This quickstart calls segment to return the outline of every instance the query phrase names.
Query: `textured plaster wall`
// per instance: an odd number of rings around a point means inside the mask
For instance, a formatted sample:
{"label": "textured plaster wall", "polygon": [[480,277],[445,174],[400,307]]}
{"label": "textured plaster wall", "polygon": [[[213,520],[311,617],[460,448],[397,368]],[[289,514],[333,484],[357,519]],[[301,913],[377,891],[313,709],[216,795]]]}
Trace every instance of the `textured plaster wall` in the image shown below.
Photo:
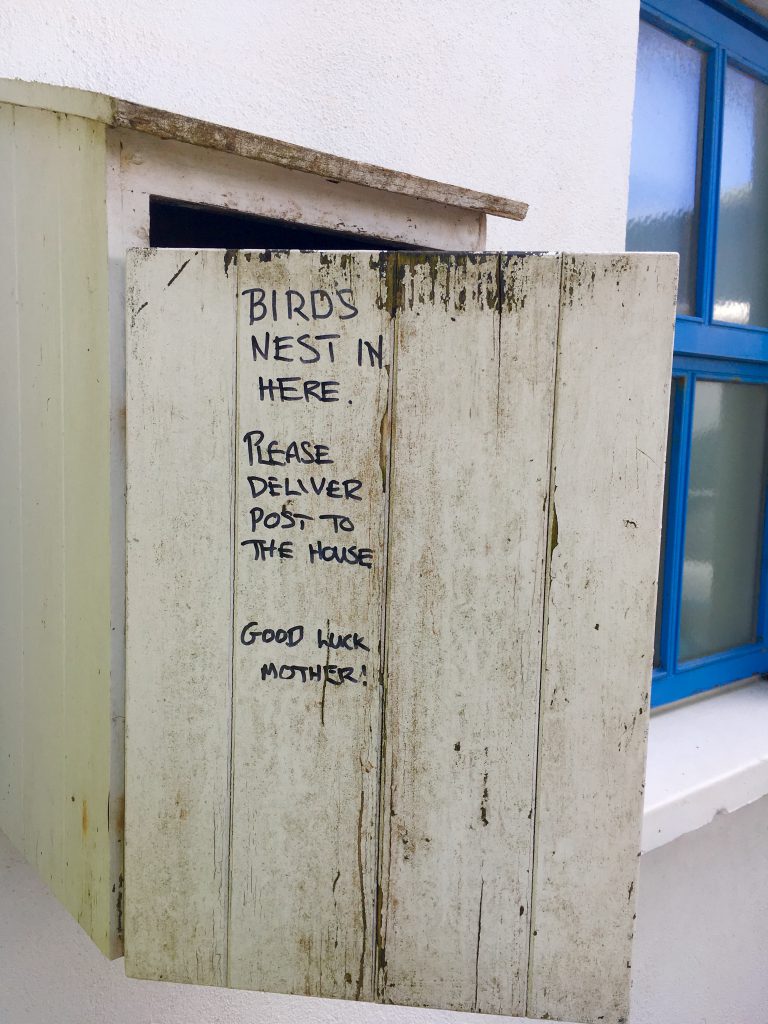
{"label": "textured plaster wall", "polygon": [[709,825],[641,857],[633,968],[633,997],[630,1024],[766,1024],[768,1020],[768,796],[732,813],[718,813]]}
{"label": "textured plaster wall", "polygon": [[489,225],[488,248],[623,250],[638,9],[638,0],[394,0],[188,0],[183,4],[153,0],[6,0],[0,7],[0,74],[94,90],[394,168],[527,201],[532,208],[525,224],[495,221]]}

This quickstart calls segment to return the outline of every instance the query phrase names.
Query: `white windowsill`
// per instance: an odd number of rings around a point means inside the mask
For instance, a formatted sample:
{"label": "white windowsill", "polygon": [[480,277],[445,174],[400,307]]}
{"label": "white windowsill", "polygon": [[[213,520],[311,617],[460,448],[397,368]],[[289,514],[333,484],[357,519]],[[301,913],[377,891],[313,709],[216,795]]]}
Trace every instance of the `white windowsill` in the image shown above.
{"label": "white windowsill", "polygon": [[754,679],[743,685],[718,692],[704,698],[654,713],[650,722],[641,851],[648,852],[707,824],[718,814],[736,810],[768,793],[768,681]]}

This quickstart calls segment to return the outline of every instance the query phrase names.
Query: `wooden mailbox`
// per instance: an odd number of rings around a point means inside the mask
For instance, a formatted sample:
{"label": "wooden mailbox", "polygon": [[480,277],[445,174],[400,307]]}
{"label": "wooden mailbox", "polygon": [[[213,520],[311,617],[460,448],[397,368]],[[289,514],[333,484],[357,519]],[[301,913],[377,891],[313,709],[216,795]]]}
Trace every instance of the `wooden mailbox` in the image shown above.
{"label": "wooden mailbox", "polygon": [[525,203],[368,164],[108,96],[35,83],[0,80],[0,561],[0,827],[101,950],[112,958],[123,952],[125,593],[125,255],[128,248],[168,243],[169,221],[199,242],[202,218],[223,218],[225,238],[247,231],[256,248],[265,231],[296,238],[357,238],[360,245],[482,250],[488,214],[522,220]]}
{"label": "wooden mailbox", "polygon": [[335,997],[581,1021],[626,1020],[653,630],[676,273],[674,256],[174,251],[144,249],[129,254],[127,309],[127,559],[126,964],[132,976]]}

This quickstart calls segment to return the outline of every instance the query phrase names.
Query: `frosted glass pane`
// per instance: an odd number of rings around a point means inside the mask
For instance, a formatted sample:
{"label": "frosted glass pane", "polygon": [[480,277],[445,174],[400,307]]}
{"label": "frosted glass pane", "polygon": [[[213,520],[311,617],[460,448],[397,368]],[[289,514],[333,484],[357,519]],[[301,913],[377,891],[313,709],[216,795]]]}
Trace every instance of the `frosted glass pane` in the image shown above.
{"label": "frosted glass pane", "polygon": [[768,425],[768,386],[698,380],[695,390],[685,546],[680,634],[680,660],[691,659],[755,641],[765,484],[766,432]]}
{"label": "frosted glass pane", "polygon": [[678,313],[695,314],[696,252],[698,228],[700,147],[702,129],[702,94],[705,77],[705,57],[702,52],[641,21],[638,50],[626,246],[627,251],[677,251],[680,255]]}
{"label": "frosted glass pane", "polygon": [[737,324],[768,326],[768,291],[765,284],[768,267],[768,86],[754,78],[729,66],[726,71],[720,196],[713,319]]}

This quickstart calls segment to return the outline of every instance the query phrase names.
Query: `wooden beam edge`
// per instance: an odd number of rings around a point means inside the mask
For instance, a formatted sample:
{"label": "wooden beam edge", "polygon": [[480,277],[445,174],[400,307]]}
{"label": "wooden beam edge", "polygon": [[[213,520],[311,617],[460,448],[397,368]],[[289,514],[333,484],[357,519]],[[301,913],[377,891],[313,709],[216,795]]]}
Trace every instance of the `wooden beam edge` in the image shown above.
{"label": "wooden beam edge", "polygon": [[526,217],[528,207],[526,203],[318,151],[267,137],[89,91],[15,79],[0,79],[0,103],[39,108],[98,121],[112,126],[132,129],[163,138],[184,142],[320,176],[334,182],[344,182],[462,209],[518,221]]}
{"label": "wooden beam edge", "polygon": [[244,131],[118,99],[112,99],[112,125],[241,156],[323,177],[334,182],[340,181],[476,212],[519,221],[524,220],[529,204],[337,156]]}

